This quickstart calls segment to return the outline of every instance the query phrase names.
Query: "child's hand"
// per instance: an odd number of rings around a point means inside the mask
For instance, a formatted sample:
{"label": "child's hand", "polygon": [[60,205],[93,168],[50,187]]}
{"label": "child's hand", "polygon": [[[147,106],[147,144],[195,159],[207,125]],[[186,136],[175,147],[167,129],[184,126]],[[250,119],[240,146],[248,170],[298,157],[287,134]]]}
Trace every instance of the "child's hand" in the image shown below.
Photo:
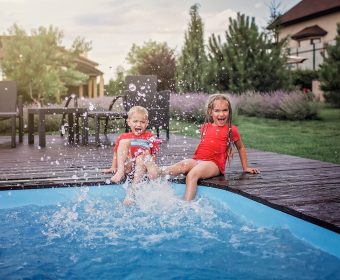
{"label": "child's hand", "polygon": [[135,203],[134,199],[130,197],[126,197],[123,202],[123,203],[125,206],[129,206]]}
{"label": "child's hand", "polygon": [[254,174],[259,174],[260,172],[260,170],[256,168],[247,167],[244,171],[244,172]]}
{"label": "child's hand", "polygon": [[117,168],[112,167],[108,169],[103,169],[102,172],[105,173],[116,173],[117,169]]}

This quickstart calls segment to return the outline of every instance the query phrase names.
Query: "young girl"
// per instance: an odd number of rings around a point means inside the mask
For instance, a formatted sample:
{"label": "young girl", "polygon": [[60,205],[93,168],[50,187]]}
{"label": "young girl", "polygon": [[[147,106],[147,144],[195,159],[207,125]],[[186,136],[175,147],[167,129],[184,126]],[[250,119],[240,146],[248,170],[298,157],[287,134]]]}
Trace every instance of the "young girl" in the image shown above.
{"label": "young girl", "polygon": [[171,166],[163,168],[162,175],[168,175],[177,176],[181,174],[186,174],[186,188],[184,200],[190,201],[195,197],[197,188],[197,183],[199,179],[204,179],[224,174],[226,161],[231,159],[232,145],[233,142],[237,148],[242,166],[244,172],[256,174],[261,172],[257,168],[253,168],[248,166],[246,150],[236,126],[232,125],[232,110],[230,102],[227,96],[222,94],[215,94],[210,96],[207,105],[207,122],[201,126],[201,140],[192,159],[185,159]]}

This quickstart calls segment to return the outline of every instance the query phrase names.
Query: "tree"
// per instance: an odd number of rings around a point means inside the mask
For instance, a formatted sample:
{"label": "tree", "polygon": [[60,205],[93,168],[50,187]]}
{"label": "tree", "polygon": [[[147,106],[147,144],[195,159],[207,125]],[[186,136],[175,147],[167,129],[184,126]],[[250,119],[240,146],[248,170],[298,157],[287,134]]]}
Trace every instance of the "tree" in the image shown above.
{"label": "tree", "polygon": [[275,43],[278,43],[279,41],[279,34],[282,26],[281,23],[281,19],[283,12],[282,12],[280,7],[281,5],[281,3],[276,1],[277,0],[272,0],[269,5],[270,15],[270,17],[268,22],[267,29],[269,30],[269,34],[273,37]]}
{"label": "tree", "polygon": [[90,49],[90,44],[79,38],[74,41],[70,51],[60,45],[64,34],[59,30],[51,26],[49,28],[41,27],[35,30],[33,29],[30,37],[23,29],[14,24],[8,31],[8,37],[3,41],[5,53],[4,57],[1,62],[1,68],[7,79],[14,80],[17,82],[18,92],[23,95],[25,101],[32,101],[36,103],[40,106],[44,102],[59,102],[61,95],[67,91],[66,85],[77,86],[87,79],[86,75],[76,70],[75,58],[81,53],[86,52]]}
{"label": "tree", "polygon": [[205,88],[205,70],[207,58],[205,53],[204,46],[204,38],[203,23],[201,18],[198,13],[199,4],[194,4],[190,9],[190,14],[191,20],[189,24],[188,30],[185,34],[184,46],[183,47],[178,61],[177,70],[177,87],[180,92],[189,92],[187,91],[196,92],[203,91]]}
{"label": "tree", "polygon": [[108,84],[106,85],[105,86],[105,91],[107,95],[120,95],[124,93],[125,87],[125,71],[123,67],[119,66],[116,69],[116,79],[110,79]]}
{"label": "tree", "polygon": [[320,67],[321,88],[324,92],[325,100],[338,107],[340,107],[340,22],[337,25],[337,35],[335,39],[335,45],[328,44],[326,47],[326,53],[324,56],[324,63]]}
{"label": "tree", "polygon": [[236,19],[229,18],[229,27],[226,33],[226,42],[222,43],[220,37],[213,34],[209,39],[209,63],[214,63],[215,79],[209,82],[217,84],[218,90],[228,90],[234,92],[244,92],[249,90],[260,91],[269,91],[287,88],[290,84],[289,73],[286,64],[286,57],[283,51],[285,41],[273,44],[268,36],[264,33],[259,31],[254,18],[251,19],[247,16],[238,14]]}
{"label": "tree", "polygon": [[128,55],[127,60],[132,66],[129,72],[130,74],[139,75],[156,75],[158,78],[158,90],[162,90],[166,89],[175,90],[175,79],[176,61],[174,51],[168,47],[166,43],[158,43],[154,41],[147,42],[141,47],[135,44],[134,43]]}

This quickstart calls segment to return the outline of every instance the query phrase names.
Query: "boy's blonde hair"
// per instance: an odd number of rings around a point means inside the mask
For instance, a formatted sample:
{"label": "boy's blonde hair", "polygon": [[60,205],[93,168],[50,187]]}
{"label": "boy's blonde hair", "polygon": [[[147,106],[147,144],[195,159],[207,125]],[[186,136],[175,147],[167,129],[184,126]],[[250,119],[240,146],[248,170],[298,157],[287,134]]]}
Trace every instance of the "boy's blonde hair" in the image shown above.
{"label": "boy's blonde hair", "polygon": [[134,113],[140,113],[145,115],[146,119],[148,119],[148,113],[147,109],[141,106],[135,106],[131,107],[127,114],[128,114],[128,119],[130,119]]}

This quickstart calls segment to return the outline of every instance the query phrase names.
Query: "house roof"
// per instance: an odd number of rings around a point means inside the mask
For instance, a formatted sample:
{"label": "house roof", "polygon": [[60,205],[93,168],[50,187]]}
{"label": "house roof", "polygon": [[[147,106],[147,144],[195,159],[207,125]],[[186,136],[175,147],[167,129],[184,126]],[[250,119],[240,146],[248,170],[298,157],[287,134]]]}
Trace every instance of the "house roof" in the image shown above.
{"label": "house roof", "polygon": [[310,19],[318,17],[339,11],[340,11],[340,0],[303,0],[297,4],[285,13],[284,13],[280,19],[281,26],[286,26]]}
{"label": "house roof", "polygon": [[297,40],[305,38],[316,37],[325,36],[328,32],[322,28],[317,25],[313,25],[315,26],[310,26],[305,28],[298,32],[292,35],[291,38]]}
{"label": "house roof", "polygon": [[104,73],[95,67],[99,66],[97,65],[99,64],[83,56],[78,56],[75,60],[77,64],[77,69],[83,73],[84,73],[91,76],[96,76],[101,75]]}

